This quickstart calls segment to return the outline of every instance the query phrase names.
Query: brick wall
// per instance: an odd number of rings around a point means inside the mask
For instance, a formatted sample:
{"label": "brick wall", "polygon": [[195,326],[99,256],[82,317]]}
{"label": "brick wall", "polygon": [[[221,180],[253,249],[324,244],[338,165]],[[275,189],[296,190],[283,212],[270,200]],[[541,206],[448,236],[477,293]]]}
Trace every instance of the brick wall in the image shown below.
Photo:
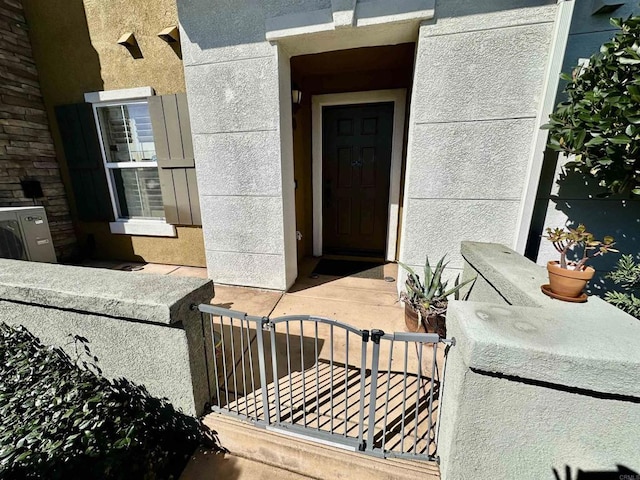
{"label": "brick wall", "polygon": [[45,198],[37,199],[36,204],[45,206],[56,251],[59,258],[70,256],[74,251],[76,240],[66,195],[62,181],[39,85],[37,69],[33,57],[23,10],[20,0],[0,0],[0,206],[29,206],[34,204],[32,199],[25,198],[19,181],[32,178],[41,182]]}

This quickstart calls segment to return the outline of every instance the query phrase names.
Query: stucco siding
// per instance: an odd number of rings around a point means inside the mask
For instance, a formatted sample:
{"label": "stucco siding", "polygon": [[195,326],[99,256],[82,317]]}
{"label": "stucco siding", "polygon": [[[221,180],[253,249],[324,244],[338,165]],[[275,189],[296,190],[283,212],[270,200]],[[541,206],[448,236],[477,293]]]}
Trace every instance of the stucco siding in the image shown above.
{"label": "stucco siding", "polygon": [[483,4],[484,12],[473,11],[468,15],[460,15],[441,1],[443,10],[436,9],[436,18],[441,14],[445,17],[434,24],[424,24],[420,27],[409,130],[403,224],[400,260],[411,265],[422,265],[426,253],[433,261],[448,252],[451,268],[458,270],[464,265],[458,252],[461,240],[470,240],[509,243],[515,236],[525,173],[535,130],[535,120],[541,101],[557,6],[530,2],[530,8],[492,8],[492,4]]}
{"label": "stucco siding", "polygon": [[[184,74],[181,59],[170,46],[157,36],[163,28],[178,24],[176,0],[159,0],[152,2],[145,0],[24,0],[24,4],[33,51],[41,76],[42,93],[50,124],[57,157],[60,163],[62,179],[69,197],[70,208],[81,252],[98,258],[132,261],[141,261],[198,266],[204,266],[205,254],[201,228],[177,226],[176,238],[111,234],[108,222],[84,222],[78,220],[76,204],[85,200],[74,196],[67,164],[54,110],[54,106],[84,102],[84,93],[89,92],[149,86],[159,95],[185,92]],[[135,58],[116,41],[126,32],[133,32],[142,53],[142,58]]]}
{"label": "stucco siding", "polygon": [[[318,7],[312,2],[276,2],[265,4],[261,2],[217,2],[214,16],[209,2],[194,0],[179,3],[179,14],[184,41],[183,47],[191,123],[195,139],[194,145],[203,218],[203,227],[209,275],[216,282],[285,290],[296,277],[295,224],[284,217],[292,213],[287,205],[288,198],[293,195],[293,174],[287,170],[286,162],[293,163],[282,140],[284,135],[291,135],[290,99],[290,82],[287,70],[282,68],[277,47],[265,41],[265,17],[282,13],[290,3],[298,9],[304,3],[309,8]],[[281,83],[286,77],[287,89],[281,89]]]}

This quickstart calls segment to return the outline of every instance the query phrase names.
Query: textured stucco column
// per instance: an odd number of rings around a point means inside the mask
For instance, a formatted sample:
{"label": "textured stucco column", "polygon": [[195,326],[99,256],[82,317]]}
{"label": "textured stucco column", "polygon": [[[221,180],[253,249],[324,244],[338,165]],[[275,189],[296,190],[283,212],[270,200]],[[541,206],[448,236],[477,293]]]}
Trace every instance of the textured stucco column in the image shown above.
{"label": "textured stucco column", "polygon": [[[91,355],[98,358],[96,364],[107,378],[125,378],[132,382],[144,385],[152,395],[167,398],[176,407],[191,415],[201,414],[211,397],[210,387],[215,381],[210,367],[212,347],[209,328],[203,328],[203,320],[198,312],[191,309],[194,304],[209,303],[214,294],[211,281],[193,278],[166,276],[0,259],[0,321],[13,325],[23,325],[45,344],[60,346],[75,360],[77,354],[73,337],[80,336],[87,339]],[[94,361],[85,356],[81,347],[79,360]]]}
{"label": "textured stucco column", "polygon": [[214,10],[209,0],[191,0],[178,2],[186,82],[194,144],[208,270],[210,278],[220,283],[286,290],[293,282],[297,274],[293,167],[291,129],[291,104],[289,62],[287,54],[265,40],[265,18],[270,14],[263,2],[241,4],[217,2]]}
{"label": "textured stucco column", "polygon": [[443,480],[489,478],[551,480],[565,477],[565,468],[570,468],[572,479],[579,471],[628,473],[624,468],[640,473],[639,441],[640,409],[640,322],[596,297],[590,297],[586,304],[573,304],[550,299],[540,292],[540,285],[547,282],[546,271],[503,245],[480,243],[463,243],[462,253],[467,264],[465,275],[478,275],[478,281],[471,291],[471,302],[450,301],[447,317],[448,334],[456,338],[456,344],[450,351],[445,372],[438,446]]}
{"label": "textured stucco column", "polygon": [[461,271],[464,264],[458,250],[462,240],[511,242],[515,234],[531,143],[536,130],[535,121],[540,102],[558,5],[540,1],[517,1],[507,8],[504,2],[439,2],[435,21],[421,24],[418,42],[409,126],[405,191],[400,253],[400,260],[412,266],[423,266],[426,254],[435,261],[447,252],[450,256],[450,269]]}

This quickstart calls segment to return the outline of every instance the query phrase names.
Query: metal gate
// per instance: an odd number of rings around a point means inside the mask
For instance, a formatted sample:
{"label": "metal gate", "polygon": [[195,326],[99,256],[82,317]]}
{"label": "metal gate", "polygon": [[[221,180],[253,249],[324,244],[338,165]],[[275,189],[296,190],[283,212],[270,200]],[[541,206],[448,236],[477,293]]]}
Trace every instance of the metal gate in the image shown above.
{"label": "metal gate", "polygon": [[208,317],[214,354],[209,356],[209,372],[213,380],[212,410],[250,420],[257,425],[339,447],[385,457],[407,457],[437,460],[437,426],[440,386],[447,351],[454,342],[434,334],[412,333],[386,333],[381,330],[362,330],[331,319],[301,315],[274,318],[250,316],[244,313],[208,305],[199,305],[203,320]]}

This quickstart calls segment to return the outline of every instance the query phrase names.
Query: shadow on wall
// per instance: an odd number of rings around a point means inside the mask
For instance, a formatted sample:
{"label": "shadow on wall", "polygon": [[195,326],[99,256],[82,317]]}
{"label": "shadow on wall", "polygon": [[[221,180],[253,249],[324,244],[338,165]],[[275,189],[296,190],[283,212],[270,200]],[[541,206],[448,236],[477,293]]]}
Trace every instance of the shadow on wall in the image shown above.
{"label": "shadow on wall", "polygon": [[617,465],[617,470],[599,471],[585,471],[578,469],[575,475],[573,475],[571,466],[566,465],[563,473],[554,468],[553,471],[555,480],[635,480],[640,478],[638,472],[632,470],[622,465]]}
{"label": "shadow on wall", "polygon": [[23,0],[24,11],[30,28],[29,35],[38,70],[40,84],[48,117],[51,134],[55,145],[56,154],[76,233],[78,245],[72,257],[60,259],[62,261],[74,261],[93,248],[92,241],[78,224],[78,214],[77,203],[85,201],[81,198],[76,198],[72,186],[70,173],[65,156],[58,123],[54,111],[55,106],[82,102],[84,92],[103,90],[104,84],[101,73],[100,59],[91,41],[83,0],[49,0],[45,2],[37,0]]}
{"label": "shadow on wall", "polygon": [[[231,2],[221,0],[216,2],[219,15],[211,16],[211,0],[193,0],[189,2],[178,2],[178,12],[182,30],[188,38],[188,42],[198,45],[200,50],[207,50],[237,45],[266,43],[265,33],[262,28],[256,28],[257,25],[263,26],[266,18],[271,18],[299,12],[320,10],[326,8],[327,3],[320,0],[306,2],[306,7],[299,7],[292,13],[291,2],[286,0],[272,0],[260,2],[243,2],[240,7]],[[557,0],[493,0],[489,2],[471,2],[467,0],[437,0],[435,8],[439,18],[458,17],[553,4]],[[192,62],[188,55],[187,64],[200,62]],[[251,56],[247,52],[243,57]]]}
{"label": "shadow on wall", "polygon": [[[88,200],[80,195],[84,190],[73,184],[83,181],[77,170],[71,173],[66,159],[57,119],[54,110],[56,106],[84,102],[84,93],[104,90],[103,62],[109,70],[109,58],[101,58],[92,40],[100,33],[100,25],[95,16],[95,8],[89,23],[84,0],[23,0],[26,17],[30,27],[29,34],[38,69],[41,87],[63,181],[77,238],[77,247],[72,257],[59,259],[64,262],[74,263],[86,259],[120,260],[133,262],[156,261],[175,249],[175,242],[158,240],[150,237],[138,237],[135,244],[131,236],[111,234],[107,221],[80,220],[79,207]],[[154,249],[156,259],[144,258],[136,254],[136,249],[147,251]],[[112,31],[114,44],[121,32]],[[137,63],[136,68],[144,69],[144,64]],[[180,234],[186,236],[190,233],[183,229]],[[128,55],[123,48],[121,53],[124,58]],[[99,31],[90,31],[89,24]],[[136,62],[129,57],[126,62]],[[96,165],[102,165],[101,157]],[[105,52],[105,46],[99,47]]]}
{"label": "shadow on wall", "polygon": [[632,254],[636,256],[640,251],[640,199],[634,199],[624,195],[614,195],[607,197],[599,197],[607,191],[598,185],[594,180],[577,173],[569,172],[556,168],[557,161],[555,152],[546,152],[544,165],[528,243],[525,255],[529,258],[542,264],[548,259],[555,259],[557,255],[551,244],[542,237],[547,227],[576,227],[582,223],[596,238],[601,239],[606,235],[614,236],[620,254],[612,253],[593,259],[588,263],[596,269],[596,276],[589,284],[588,293],[600,295],[613,288],[613,283],[604,277],[613,269],[621,254]]}

